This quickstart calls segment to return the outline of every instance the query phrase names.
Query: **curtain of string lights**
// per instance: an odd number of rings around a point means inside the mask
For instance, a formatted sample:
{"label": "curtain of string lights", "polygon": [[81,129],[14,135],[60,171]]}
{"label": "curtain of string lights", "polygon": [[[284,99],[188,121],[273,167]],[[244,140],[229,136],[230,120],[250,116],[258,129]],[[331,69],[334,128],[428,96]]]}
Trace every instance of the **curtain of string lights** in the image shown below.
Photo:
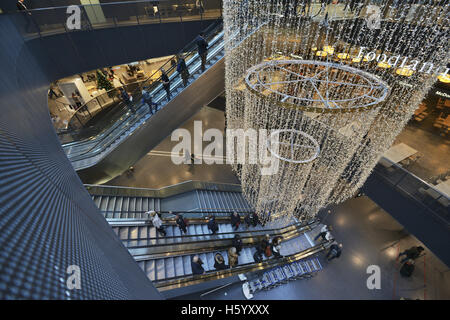
{"label": "curtain of string lights", "polygon": [[448,48],[448,1],[327,1],[304,1],[224,0],[224,22],[226,45],[226,115],[227,129],[266,129],[275,134],[279,141],[276,149],[268,140],[267,151],[279,159],[279,171],[271,175],[261,175],[261,164],[233,164],[233,169],[241,180],[243,193],[263,220],[286,221],[294,216],[303,220],[314,217],[320,209],[332,203],[339,203],[353,196],[365,181],[380,158],[401,131],[439,74],[447,76]]}

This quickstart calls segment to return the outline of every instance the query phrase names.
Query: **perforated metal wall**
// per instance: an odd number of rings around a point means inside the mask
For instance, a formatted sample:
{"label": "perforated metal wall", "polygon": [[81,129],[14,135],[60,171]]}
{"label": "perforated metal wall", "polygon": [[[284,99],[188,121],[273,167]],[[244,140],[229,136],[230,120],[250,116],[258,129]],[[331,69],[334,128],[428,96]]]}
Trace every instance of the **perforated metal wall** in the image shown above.
{"label": "perforated metal wall", "polygon": [[[37,46],[30,47],[24,42],[7,15],[0,15],[0,47],[0,167],[0,299],[159,299],[160,295],[123,246],[95,206],[63,152],[50,121],[46,100],[49,81],[39,65],[48,62],[36,59],[44,57]],[[72,264],[80,267],[81,289],[68,289],[66,282],[70,275],[66,269]]]}

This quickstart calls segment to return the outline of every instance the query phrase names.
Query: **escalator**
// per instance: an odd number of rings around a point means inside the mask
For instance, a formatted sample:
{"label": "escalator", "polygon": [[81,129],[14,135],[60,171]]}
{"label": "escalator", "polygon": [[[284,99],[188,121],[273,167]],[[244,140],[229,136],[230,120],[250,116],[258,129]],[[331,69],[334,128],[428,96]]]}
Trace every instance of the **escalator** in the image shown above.
{"label": "escalator", "polygon": [[204,217],[209,214],[203,209],[212,210],[216,216],[230,215],[228,214],[235,210],[242,212],[248,212],[252,210],[251,207],[244,198],[241,192],[233,191],[194,190],[167,197],[163,197],[164,191],[153,196],[143,195],[138,196],[128,195],[125,191],[134,189],[128,188],[121,188],[122,192],[117,195],[112,195],[112,192],[108,193],[108,186],[95,186],[95,189],[91,190],[91,197],[96,205],[107,219],[144,219],[149,217],[144,213],[153,210],[158,212],[165,211],[181,211],[185,216]]}
{"label": "escalator", "polygon": [[[327,248],[329,243],[315,244],[313,240],[322,226],[317,220],[306,223],[293,220],[285,226],[280,225],[247,227],[243,220],[245,214],[253,211],[239,191],[204,190],[198,189],[173,195],[168,197],[161,197],[167,193],[166,189],[156,192],[150,189],[139,189],[103,186],[92,186],[90,190],[92,198],[111,227],[147,276],[161,292],[198,284],[208,285],[218,280],[236,276],[240,274],[252,274],[257,271],[285,265],[292,262],[309,258]],[[283,236],[281,253],[284,257],[280,259],[266,258],[259,264],[254,261],[255,246],[265,234]],[[236,234],[240,235],[243,242],[243,248],[239,257],[239,264],[235,268],[218,271],[214,270],[214,255],[220,252],[228,265],[227,249],[229,249]],[[161,213],[166,236],[161,236],[152,225],[146,211],[153,210]],[[197,254],[204,263],[205,274],[200,276],[192,275],[191,259]],[[174,214],[179,212],[188,220],[188,233],[182,235],[176,223]],[[241,215],[241,224],[236,232],[232,229],[229,216],[234,210]],[[219,229],[214,236],[207,227],[207,217],[214,213]],[[194,210],[181,210],[181,203]],[[210,189],[219,189],[219,186],[209,185]],[[221,185],[221,189],[230,188],[234,185],[226,186]],[[310,262],[312,267],[315,262]]]}
{"label": "escalator", "polygon": [[[140,244],[135,240],[128,241],[128,249],[148,277],[160,291],[168,290],[245,273],[251,273],[259,270],[281,265],[304,258],[310,257],[326,248],[328,243],[315,244],[311,239],[319,232],[320,226],[317,221],[304,225],[298,223],[279,229],[266,229],[262,228],[243,231],[219,233],[215,235],[203,232],[204,224],[194,232],[200,230],[201,234],[195,233],[186,241],[184,236],[173,236],[165,239],[166,243],[157,243],[150,245]],[[271,236],[280,235],[284,238],[281,251],[283,258],[279,259],[272,258],[265,258],[261,263],[255,263],[253,256],[256,250],[255,246],[266,233]],[[218,271],[214,269],[214,255],[220,252],[228,265],[227,251],[230,247],[235,234],[240,234],[243,241],[243,248],[239,257],[239,263],[235,268]],[[195,276],[192,273],[191,258],[197,254],[204,263],[205,275]],[[155,239],[141,239],[137,241],[151,241]],[[130,243],[137,243],[131,246]]]}
{"label": "escalator", "polygon": [[[75,169],[80,170],[94,165],[107,155],[136,130],[169,105],[177,102],[177,96],[184,91],[188,91],[190,86],[184,88],[180,74],[176,70],[176,66],[172,66],[168,61],[147,80],[135,84],[132,93],[136,113],[131,112],[118,98],[114,108],[106,114],[94,128],[83,127],[82,131],[97,132],[92,137],[79,141],[64,143],[63,148]],[[183,55],[190,73],[189,84],[193,83],[200,77],[210,76],[207,71],[219,62],[223,64],[224,46],[222,24],[219,20],[205,31],[205,37],[209,44],[206,71],[201,73],[201,60],[196,50],[196,44],[194,40],[186,46],[178,53]],[[158,105],[158,112],[151,116],[147,105],[141,103],[141,91],[143,87],[150,87],[150,94]],[[167,101],[167,96],[158,76],[161,68],[165,68],[170,80],[171,101]],[[212,94],[212,100],[223,91],[222,86],[218,92]],[[198,106],[201,106],[211,101],[208,94],[205,101]],[[131,84],[125,86],[128,92]],[[73,116],[73,122],[80,122]]]}

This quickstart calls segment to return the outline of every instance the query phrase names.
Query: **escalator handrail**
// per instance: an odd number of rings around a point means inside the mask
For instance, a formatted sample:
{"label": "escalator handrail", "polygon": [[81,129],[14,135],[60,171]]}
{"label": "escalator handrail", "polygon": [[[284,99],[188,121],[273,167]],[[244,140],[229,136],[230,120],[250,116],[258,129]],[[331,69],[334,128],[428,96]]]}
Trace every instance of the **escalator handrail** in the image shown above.
{"label": "escalator handrail", "polygon": [[[197,237],[214,237],[220,235],[236,235],[256,233],[269,233],[276,231],[290,228],[294,230],[301,230],[309,228],[314,224],[318,223],[318,219],[306,224],[303,224],[299,222],[290,224],[280,229],[280,228],[254,230],[225,232],[213,234],[179,235],[181,236],[167,236],[160,238],[154,237],[140,238],[126,239],[120,240],[124,242],[152,240],[175,239],[183,239]],[[196,242],[208,241],[227,240],[225,239],[219,239],[216,238],[212,239],[206,239],[195,241]],[[147,247],[150,245],[138,245],[136,246],[128,246],[128,248],[138,248]],[[166,245],[183,244],[181,243],[163,243],[161,244],[155,244],[150,246],[161,245]],[[287,230],[280,233],[288,232],[290,230]],[[241,239],[247,238],[249,237],[241,237]],[[226,239],[231,239],[230,237]]]}
{"label": "escalator handrail", "polygon": [[193,274],[172,277],[159,280],[153,280],[152,283],[158,288],[165,287],[191,282],[202,282],[214,280],[213,278],[222,278],[258,270],[265,269],[268,267],[274,267],[301,260],[326,249],[331,245],[332,241],[327,241],[299,252],[277,259],[268,259],[258,263],[252,263],[242,264],[235,267],[224,270],[216,271],[218,270],[208,270],[202,275],[191,275]]}
{"label": "escalator handrail", "polygon": [[[98,147],[99,145],[104,144],[104,140],[111,137],[110,135],[106,135],[102,138],[87,150],[85,150],[76,155],[72,161],[77,161],[85,159],[85,155],[90,153],[94,149]],[[119,125],[128,121],[128,119],[132,118],[136,121],[129,122],[126,127],[131,126],[142,119],[142,116],[138,116],[137,118],[133,118],[134,116],[133,114],[129,114],[122,122],[121,120]],[[116,137],[105,145],[101,146],[103,151],[105,149],[116,141],[116,138],[122,134],[124,130],[122,130],[117,134],[113,136]],[[157,90],[160,83],[155,80],[153,90],[151,94],[152,96],[156,94],[153,91]],[[136,100],[139,102],[140,101],[139,96],[141,94],[139,90],[132,96],[136,97],[137,96]],[[196,60],[196,56],[194,54],[193,59],[191,59],[186,63],[188,66]],[[137,108],[136,113],[141,113],[140,110],[146,107],[144,104]],[[172,79],[177,77],[179,75],[174,73],[171,78]],[[215,45],[221,42],[214,42]],[[111,128],[117,127],[113,125]],[[102,152],[96,152],[96,154],[101,153]],[[114,132],[114,129],[110,130]],[[119,102],[122,103],[124,102]],[[65,147],[67,146],[62,146]]]}
{"label": "escalator handrail", "polygon": [[[312,230],[315,224],[319,224],[319,220],[315,220],[315,221],[306,225],[290,225],[282,228],[272,229],[255,230],[248,232],[249,231],[231,232],[225,234],[234,234],[245,233],[250,235],[245,237],[241,237],[242,240],[248,239],[252,239],[263,236],[259,233],[269,234],[271,236],[278,235],[295,234],[300,235]],[[229,242],[233,238],[227,238],[223,239],[217,238],[215,239],[204,239],[193,241],[174,243],[165,243],[149,245],[133,246],[127,246],[127,249],[139,249],[161,247],[173,246],[174,245],[178,246],[186,244],[199,243],[210,243],[214,242],[221,241]],[[147,254],[139,254],[142,256],[151,255],[151,253]],[[211,246],[205,246],[206,249],[211,249]],[[216,247],[211,251],[216,251],[218,247]],[[258,235],[252,235],[252,233],[258,233]],[[212,235],[203,235],[203,237],[210,236]],[[229,247],[229,244],[227,243],[226,247]],[[190,253],[186,253],[188,254],[183,255],[190,255]],[[201,237],[198,234],[197,237]],[[252,246],[251,244],[246,246]],[[196,249],[198,253],[199,249]],[[149,258],[144,260],[150,260]],[[222,233],[222,235],[226,233]]]}
{"label": "escalator handrail", "polygon": [[[173,57],[166,62],[151,75],[145,79],[133,82],[107,91],[100,96],[108,95],[117,92],[121,88],[126,90],[126,87],[129,86],[138,85],[151,80],[153,77],[161,71],[161,69],[165,69],[167,74],[171,72],[177,66],[170,66],[166,69],[167,65],[171,62]],[[201,32],[204,32],[207,38],[222,26],[221,19],[217,19],[210,25]],[[174,55],[176,56],[180,55],[185,58],[197,50],[195,48],[188,50],[190,48],[195,44],[195,39],[186,45],[179,51]],[[87,104],[95,99],[97,99],[99,96],[88,101],[83,105],[77,109],[75,113],[71,116],[69,120],[69,125],[71,121],[76,115],[79,111],[82,112],[84,108],[87,108]],[[150,85],[155,84],[159,82],[161,78],[159,78],[148,84]],[[120,98],[119,104],[121,103],[121,99]],[[141,86],[144,87],[145,85]]]}

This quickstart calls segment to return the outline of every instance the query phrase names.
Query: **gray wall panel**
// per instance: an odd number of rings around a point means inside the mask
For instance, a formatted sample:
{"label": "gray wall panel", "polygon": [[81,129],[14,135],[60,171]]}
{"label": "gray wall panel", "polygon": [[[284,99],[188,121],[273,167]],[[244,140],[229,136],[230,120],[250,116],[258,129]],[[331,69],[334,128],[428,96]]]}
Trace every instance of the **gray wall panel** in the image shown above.
{"label": "gray wall panel", "polygon": [[[49,119],[46,95],[50,79],[47,73],[52,65],[41,50],[45,47],[42,42],[25,44],[17,30],[6,15],[0,15],[0,36],[2,43],[0,54],[0,145],[0,299],[69,299],[157,299],[161,297],[111,229],[94,204],[63,152]],[[81,290],[68,290],[66,286],[67,266],[75,264],[81,268]],[[53,69],[49,76],[57,76],[58,72]]]}

